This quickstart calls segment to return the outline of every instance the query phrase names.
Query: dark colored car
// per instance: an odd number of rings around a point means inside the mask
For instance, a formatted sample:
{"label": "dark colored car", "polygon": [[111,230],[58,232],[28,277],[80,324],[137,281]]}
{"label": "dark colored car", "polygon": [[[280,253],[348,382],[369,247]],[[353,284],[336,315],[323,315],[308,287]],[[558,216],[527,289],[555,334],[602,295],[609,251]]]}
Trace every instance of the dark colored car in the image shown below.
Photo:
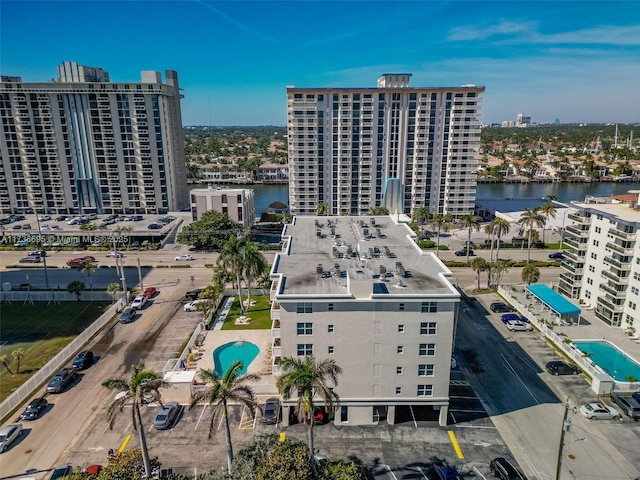
{"label": "dark colored car", "polygon": [[563,259],[564,257],[563,253],[561,252],[556,252],[549,254],[548,258],[549,257],[551,259]]}
{"label": "dark colored car", "polygon": [[271,398],[266,401],[264,406],[262,419],[262,423],[267,424],[275,424],[278,422],[280,411],[280,401],[276,398]]}
{"label": "dark colored car", "polygon": [[553,375],[566,375],[579,374],[581,373],[579,368],[561,361],[554,361],[547,363],[545,367],[548,372]]}
{"label": "dark colored car", "polygon": [[632,394],[632,398],[638,402],[640,403],[640,392],[636,392]]}
{"label": "dark colored car", "polygon": [[469,256],[474,256],[475,254],[473,250],[472,249],[466,250],[467,249],[463,249],[455,252],[455,255],[458,256],[467,256],[467,251]]}
{"label": "dark colored car", "polygon": [[154,428],[159,430],[163,430],[169,428],[177,417],[180,411],[180,404],[176,402],[167,402],[160,409],[157,413],[153,423]]}
{"label": "dark colored car", "polygon": [[122,323],[130,323],[134,321],[137,315],[136,312],[135,308],[127,307],[121,314],[119,318],[119,322]]}
{"label": "dark colored car", "polygon": [[158,230],[163,228],[163,225],[155,223],[150,223],[147,228],[150,230]]}
{"label": "dark colored car", "polygon": [[79,353],[75,358],[73,362],[72,367],[77,370],[81,370],[85,369],[89,367],[93,364],[94,360],[94,356],[92,352],[88,350]]}
{"label": "dark colored car", "polygon": [[490,309],[492,312],[499,313],[508,312],[512,312],[515,310],[510,306],[509,306],[502,302],[495,302],[490,304]]}
{"label": "dark colored car", "polygon": [[612,399],[622,410],[626,415],[636,420],[640,419],[640,403],[636,401],[634,397],[629,395],[616,394],[612,394]]}
{"label": "dark colored car", "polygon": [[461,480],[461,478],[455,467],[447,465],[442,465],[434,464],[433,468],[436,475],[439,480]]}
{"label": "dark colored car", "polygon": [[37,419],[42,411],[48,406],[47,400],[43,398],[38,398],[31,401],[28,405],[24,411],[20,416],[20,419],[23,420],[29,421]]}
{"label": "dark colored car", "polygon": [[47,393],[61,393],[73,380],[77,374],[76,370],[72,368],[66,368],[61,370],[54,375],[49,382],[47,386]]}
{"label": "dark colored car", "polygon": [[68,476],[72,474],[72,469],[70,465],[66,465],[64,466],[60,466],[54,469],[50,477],[49,476],[49,480],[54,480],[63,478]]}
{"label": "dark colored car", "polygon": [[506,324],[509,321],[521,321],[521,317],[519,314],[513,313],[506,313],[508,314],[503,314],[501,317],[501,321]]}
{"label": "dark colored car", "polygon": [[494,476],[502,480],[526,480],[526,478],[506,459],[502,457],[498,457],[493,459],[490,463],[490,469]]}
{"label": "dark colored car", "polygon": [[46,255],[46,251],[42,250],[37,250],[30,252],[27,254],[28,256],[45,257]]}
{"label": "dark colored car", "polygon": [[189,291],[185,294],[185,298],[190,300],[194,300],[198,299],[200,294],[203,290],[204,289],[195,289],[191,291]]}

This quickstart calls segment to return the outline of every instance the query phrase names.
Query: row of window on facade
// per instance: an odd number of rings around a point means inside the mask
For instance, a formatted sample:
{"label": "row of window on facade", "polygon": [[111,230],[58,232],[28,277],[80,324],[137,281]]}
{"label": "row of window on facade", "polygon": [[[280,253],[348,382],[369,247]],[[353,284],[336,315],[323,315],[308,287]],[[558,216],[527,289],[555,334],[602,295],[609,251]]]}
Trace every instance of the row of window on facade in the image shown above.
{"label": "row of window on facade", "polygon": [[[313,313],[313,303],[309,302],[300,302],[296,304],[296,313],[301,314],[308,314]],[[421,302],[420,307],[420,313],[437,313],[438,309],[437,306],[438,306],[437,302]],[[406,303],[398,303],[398,311],[412,311],[410,310],[406,310]],[[327,307],[326,311],[335,311],[335,304],[329,303]],[[411,306],[415,305],[412,302]]]}
{"label": "row of window on facade", "polygon": [[[421,335],[437,335],[437,322],[420,322],[419,333]],[[297,335],[313,335],[313,322],[297,322]],[[335,333],[335,324],[327,324],[327,333]],[[405,324],[399,324],[397,329],[398,333],[406,333]]]}
{"label": "row of window on facade", "polygon": [[[425,343],[423,344],[418,344],[418,356],[436,356],[436,343]],[[304,356],[310,356],[314,355],[314,348],[313,344],[297,344],[297,356],[303,357]],[[403,355],[406,349],[404,345],[397,345],[397,354]],[[327,348],[327,354],[336,354],[335,346],[329,345]]]}

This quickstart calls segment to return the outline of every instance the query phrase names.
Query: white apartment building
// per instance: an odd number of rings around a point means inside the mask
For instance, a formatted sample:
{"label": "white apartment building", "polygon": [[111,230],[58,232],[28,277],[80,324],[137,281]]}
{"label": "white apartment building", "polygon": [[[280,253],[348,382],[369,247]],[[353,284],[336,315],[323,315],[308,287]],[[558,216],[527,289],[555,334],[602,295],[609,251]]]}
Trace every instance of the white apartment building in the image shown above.
{"label": "white apartment building", "polygon": [[164,84],[160,72],[143,70],[140,82],[110,82],[108,73],[102,69],[86,67],[73,62],[65,62],[58,66],[59,78],[49,82],[23,82],[20,77],[2,76],[0,84],[0,213],[44,212],[49,213],[162,213],[179,210],[189,206],[180,102],[181,97],[177,72],[166,69]]}
{"label": "white apartment building", "polygon": [[571,202],[578,212],[567,215],[572,224],[565,229],[564,243],[571,247],[564,251],[565,257],[562,263],[563,272],[560,276],[558,291],[570,298],[579,298],[581,303],[592,307],[597,318],[610,325],[615,326],[640,328],[640,248],[639,244],[640,216],[640,205],[637,200],[627,202],[608,198],[589,198],[583,203]]}
{"label": "white apartment building", "polygon": [[249,229],[255,222],[256,215],[254,201],[254,191],[251,189],[233,189],[215,188],[211,185],[209,188],[199,189],[193,189],[190,191],[191,201],[191,209],[193,221],[199,220],[206,211],[214,210],[228,215],[231,219]]}
{"label": "white apartment building", "polygon": [[287,88],[288,143],[291,211],[297,215],[315,215],[319,203],[327,204],[329,215],[367,215],[373,207],[386,206],[392,214],[403,213],[410,215],[417,208],[426,206],[434,213],[452,214],[455,218],[468,213],[475,207],[477,157],[480,146],[480,125],[481,95],[485,88],[473,85],[451,88],[409,87],[410,74],[385,74],[379,78],[376,88]]}
{"label": "white apartment building", "polygon": [[[365,425],[383,422],[391,424],[414,420],[430,420],[446,426],[449,400],[449,382],[455,327],[460,295],[448,280],[451,273],[433,253],[425,253],[415,243],[415,235],[406,224],[396,223],[394,216],[358,217],[326,217],[296,216],[292,224],[285,225],[283,251],[276,256],[270,273],[273,328],[272,370],[276,375],[281,373],[280,358],[313,355],[317,360],[332,359],[344,370],[334,390],[340,399],[339,408],[329,414],[337,424]],[[283,403],[283,421],[287,422],[297,398]]]}

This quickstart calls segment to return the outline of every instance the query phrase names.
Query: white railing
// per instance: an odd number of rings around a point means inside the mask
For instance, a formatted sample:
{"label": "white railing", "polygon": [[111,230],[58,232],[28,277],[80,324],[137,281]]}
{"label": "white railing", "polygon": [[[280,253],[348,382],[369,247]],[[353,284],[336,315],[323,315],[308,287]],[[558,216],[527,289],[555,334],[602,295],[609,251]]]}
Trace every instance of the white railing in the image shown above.
{"label": "white railing", "polygon": [[[0,301],[19,302],[24,302],[35,301],[39,302],[56,301],[78,301],[78,295],[65,291],[52,290],[52,291],[41,290],[35,291],[24,291],[26,290],[16,291],[11,290],[0,292]],[[80,301],[112,301],[113,297],[104,290],[91,290],[81,292],[80,297]]]}
{"label": "white railing", "polygon": [[[38,388],[52,375],[61,368],[65,367],[68,363],[76,354],[94,335],[111,321],[112,321],[118,310],[123,306],[122,299],[114,304],[104,313],[57,354],[24,383],[14,391],[11,395],[0,404],[0,419],[3,420],[24,402]],[[42,292],[49,294],[51,292]]]}

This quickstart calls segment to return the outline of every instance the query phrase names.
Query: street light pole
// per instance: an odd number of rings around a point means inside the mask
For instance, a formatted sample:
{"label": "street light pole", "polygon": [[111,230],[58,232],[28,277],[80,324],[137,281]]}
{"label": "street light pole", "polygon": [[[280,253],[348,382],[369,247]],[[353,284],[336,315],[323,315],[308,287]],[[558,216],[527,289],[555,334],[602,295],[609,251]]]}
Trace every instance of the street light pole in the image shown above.
{"label": "street light pole", "polygon": [[565,223],[567,215],[570,211],[570,205],[563,203],[555,201],[552,202],[566,208],[565,212],[563,213],[563,217],[561,231],[560,250],[564,249],[563,248],[564,237],[565,231]]}
{"label": "street light pole", "polygon": [[569,398],[567,397],[565,404],[564,415],[563,417],[561,435],[559,445],[557,462],[557,466],[555,480],[560,480],[561,472],[562,460],[564,444],[565,433],[569,428],[570,424],[567,420],[569,408]]}

